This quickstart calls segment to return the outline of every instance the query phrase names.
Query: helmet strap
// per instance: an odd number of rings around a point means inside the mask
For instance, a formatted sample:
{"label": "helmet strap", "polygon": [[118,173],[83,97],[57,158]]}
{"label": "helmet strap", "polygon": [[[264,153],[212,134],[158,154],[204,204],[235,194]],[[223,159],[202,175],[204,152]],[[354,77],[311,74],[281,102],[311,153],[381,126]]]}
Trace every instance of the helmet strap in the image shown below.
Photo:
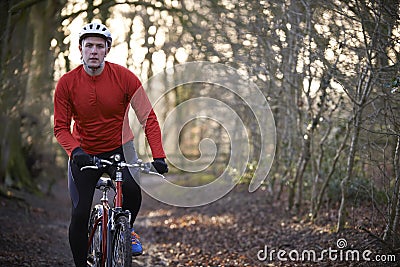
{"label": "helmet strap", "polygon": [[104,60],[97,66],[89,66],[82,58],[82,62],[84,66],[85,71],[91,76],[96,76],[101,74],[104,68],[105,62],[105,60]]}

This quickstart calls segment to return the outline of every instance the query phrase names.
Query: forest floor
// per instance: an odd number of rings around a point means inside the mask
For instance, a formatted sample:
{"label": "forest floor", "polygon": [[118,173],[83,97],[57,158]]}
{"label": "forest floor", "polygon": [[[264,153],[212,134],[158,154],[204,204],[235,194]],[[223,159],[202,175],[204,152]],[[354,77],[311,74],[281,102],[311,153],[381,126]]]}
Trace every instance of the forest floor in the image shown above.
{"label": "forest floor", "polygon": [[[244,186],[238,186],[227,195],[214,203],[199,208],[179,208],[163,204],[143,193],[143,204],[135,225],[136,230],[141,236],[145,254],[133,259],[133,266],[311,266],[399,266],[400,255],[386,249],[380,241],[365,230],[360,230],[360,226],[369,225],[372,215],[368,213],[371,209],[360,207],[355,217],[363,220],[354,220],[344,232],[339,234],[334,232],[336,217],[335,212],[323,212],[318,222],[312,223],[285,211],[284,205],[285,201],[272,201],[263,190],[249,193]],[[19,200],[0,197],[0,267],[24,266],[40,267],[45,266],[73,266],[67,235],[70,211],[70,203],[67,191],[66,181],[60,181],[54,185],[50,195],[43,197],[17,192]],[[373,232],[383,229],[369,229]],[[371,260],[364,260],[363,255]],[[376,260],[387,258],[382,262]],[[313,255],[317,256],[313,262]]]}

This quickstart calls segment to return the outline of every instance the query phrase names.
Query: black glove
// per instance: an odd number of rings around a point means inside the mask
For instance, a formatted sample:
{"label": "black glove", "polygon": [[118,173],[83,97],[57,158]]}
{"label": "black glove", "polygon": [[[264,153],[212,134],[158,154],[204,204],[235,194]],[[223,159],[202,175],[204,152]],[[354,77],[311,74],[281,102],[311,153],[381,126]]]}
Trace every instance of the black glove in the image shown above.
{"label": "black glove", "polygon": [[166,163],[164,158],[155,158],[152,164],[156,170],[159,174],[167,173],[168,171],[168,167],[167,163]]}
{"label": "black glove", "polygon": [[78,167],[81,168],[88,165],[93,165],[93,158],[85,152],[79,147],[78,147],[74,149],[71,154],[71,157],[74,163],[77,164]]}

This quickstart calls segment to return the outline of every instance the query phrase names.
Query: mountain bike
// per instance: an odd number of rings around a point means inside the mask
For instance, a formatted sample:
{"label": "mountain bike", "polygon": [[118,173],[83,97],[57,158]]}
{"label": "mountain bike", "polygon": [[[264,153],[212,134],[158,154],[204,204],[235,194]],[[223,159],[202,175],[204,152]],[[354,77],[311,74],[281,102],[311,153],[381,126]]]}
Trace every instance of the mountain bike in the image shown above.
{"label": "mountain bike", "polygon": [[[160,176],[164,178],[164,176],[158,173],[153,171],[151,163],[144,163],[140,160],[133,164],[129,164],[121,160],[121,155],[115,154],[108,160],[93,157],[94,165],[86,166],[82,167],[81,170],[90,169],[98,169],[112,166],[116,168],[115,181],[107,177],[101,177],[97,183],[96,188],[102,192],[101,203],[95,205],[91,212],[88,229],[88,250],[87,265],[93,267],[130,267],[132,262],[131,236],[130,223],[131,215],[129,210],[122,210],[122,187],[123,179],[122,170],[125,168],[134,168],[143,173],[151,174]],[[108,198],[108,193],[111,189],[115,192],[113,208],[111,207]]]}

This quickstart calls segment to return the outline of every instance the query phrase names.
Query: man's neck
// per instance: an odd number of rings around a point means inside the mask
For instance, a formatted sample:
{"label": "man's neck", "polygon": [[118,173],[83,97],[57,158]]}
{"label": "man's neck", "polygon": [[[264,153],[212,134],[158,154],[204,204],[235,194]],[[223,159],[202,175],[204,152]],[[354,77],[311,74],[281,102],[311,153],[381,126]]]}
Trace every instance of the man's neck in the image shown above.
{"label": "man's neck", "polygon": [[93,76],[97,76],[101,74],[104,69],[105,63],[105,62],[102,64],[97,68],[90,68],[86,65],[88,64],[84,64],[84,69],[88,75]]}

